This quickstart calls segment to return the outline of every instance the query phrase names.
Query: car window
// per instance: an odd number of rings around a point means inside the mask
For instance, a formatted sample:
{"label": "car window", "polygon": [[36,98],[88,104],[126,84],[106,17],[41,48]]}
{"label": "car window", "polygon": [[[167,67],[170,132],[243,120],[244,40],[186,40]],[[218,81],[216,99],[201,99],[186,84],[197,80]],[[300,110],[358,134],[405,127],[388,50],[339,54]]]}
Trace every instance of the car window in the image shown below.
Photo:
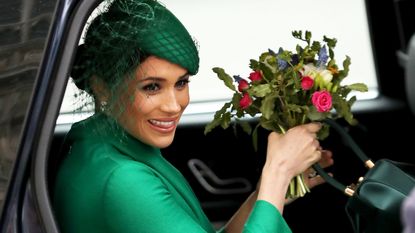
{"label": "car window", "polygon": [[[231,98],[232,92],[225,87],[212,70],[213,67],[223,67],[230,75],[250,76],[249,59],[258,59],[259,54],[270,49],[277,51],[279,47],[295,51],[295,45],[300,42],[292,37],[291,32],[295,30],[312,31],[314,40],[322,40],[323,36],[333,37],[337,39],[336,56],[340,65],[346,55],[350,56],[352,62],[349,75],[345,82],[363,82],[368,85],[370,91],[363,94],[356,93],[358,99],[368,99],[376,97],[378,88],[366,10],[364,0],[352,0],[348,1],[336,0],[319,0],[315,1],[301,0],[284,1],[262,0],[258,1],[240,0],[229,0],[225,1],[215,0],[208,1],[200,0],[162,0],[164,4],[179,17],[198,43],[201,60],[199,73],[191,79],[190,87],[191,103],[184,114],[207,113],[212,113],[221,107],[223,102]],[[68,114],[79,108],[79,104],[73,102],[73,97],[76,93],[76,88],[73,84],[69,83],[59,122],[69,122],[80,119],[72,114]]]}
{"label": "car window", "polygon": [[35,0],[29,1],[18,0],[14,1],[0,1],[0,46],[0,136],[0,212],[2,208],[8,184],[18,149],[23,125],[25,117],[30,101],[36,77],[41,60],[45,45],[46,39],[52,19],[56,1],[52,0]]}

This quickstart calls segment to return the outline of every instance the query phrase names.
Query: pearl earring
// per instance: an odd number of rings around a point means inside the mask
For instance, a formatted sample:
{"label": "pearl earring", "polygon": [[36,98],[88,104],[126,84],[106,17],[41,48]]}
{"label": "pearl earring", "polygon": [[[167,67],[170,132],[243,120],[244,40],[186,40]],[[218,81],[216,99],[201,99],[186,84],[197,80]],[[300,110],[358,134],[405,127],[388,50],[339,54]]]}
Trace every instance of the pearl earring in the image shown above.
{"label": "pearl earring", "polygon": [[101,112],[105,112],[107,109],[107,105],[108,105],[107,101],[101,101],[100,106],[100,108]]}

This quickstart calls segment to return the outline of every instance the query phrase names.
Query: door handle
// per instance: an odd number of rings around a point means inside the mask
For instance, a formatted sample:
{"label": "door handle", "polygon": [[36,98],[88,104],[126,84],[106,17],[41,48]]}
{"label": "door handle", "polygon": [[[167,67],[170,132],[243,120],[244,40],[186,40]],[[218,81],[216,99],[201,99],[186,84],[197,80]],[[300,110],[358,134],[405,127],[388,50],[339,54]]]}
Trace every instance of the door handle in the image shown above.
{"label": "door handle", "polygon": [[205,190],[213,194],[241,194],[246,193],[251,191],[252,186],[248,179],[242,177],[238,177],[226,179],[222,179],[217,176],[204,162],[198,159],[191,159],[188,161],[188,165],[191,171],[198,181],[202,186]]}

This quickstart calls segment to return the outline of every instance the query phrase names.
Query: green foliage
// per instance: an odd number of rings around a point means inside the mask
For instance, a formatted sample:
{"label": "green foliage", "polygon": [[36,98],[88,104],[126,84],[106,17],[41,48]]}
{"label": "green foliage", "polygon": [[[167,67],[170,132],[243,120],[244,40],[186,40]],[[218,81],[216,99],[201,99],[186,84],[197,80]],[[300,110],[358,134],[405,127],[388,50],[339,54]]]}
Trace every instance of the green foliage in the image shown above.
{"label": "green foliage", "polygon": [[216,67],[212,70],[217,74],[218,78],[222,80],[227,87],[233,91],[236,91],[235,86],[233,84],[233,79],[221,68]]}

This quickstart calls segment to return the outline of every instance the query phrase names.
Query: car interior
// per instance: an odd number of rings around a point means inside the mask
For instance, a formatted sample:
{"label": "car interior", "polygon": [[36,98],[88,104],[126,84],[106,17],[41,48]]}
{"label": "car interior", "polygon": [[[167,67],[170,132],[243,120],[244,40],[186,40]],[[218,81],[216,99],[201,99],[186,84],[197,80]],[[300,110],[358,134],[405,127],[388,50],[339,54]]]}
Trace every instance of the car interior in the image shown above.
{"label": "car interior", "polygon": [[[59,224],[55,220],[51,203],[54,178],[67,148],[63,147],[63,141],[72,123],[92,113],[86,112],[78,118],[72,113],[59,113],[68,84],[68,75],[83,27],[92,11],[98,6],[99,1],[59,1],[54,11],[53,23],[50,28],[41,69],[35,74],[38,78],[35,88],[38,94],[33,95],[31,109],[38,109],[38,117],[27,117],[25,132],[38,132],[21,138],[32,137],[37,146],[26,152],[29,165],[25,172],[15,179],[24,181],[22,191],[15,190],[17,204],[6,204],[2,213],[17,211],[17,218],[1,221],[16,232],[35,233],[40,232],[59,233]],[[356,126],[350,126],[343,120],[338,121],[373,161],[383,158],[415,164],[415,156],[411,154],[415,128],[415,36],[415,2],[410,0],[389,0],[385,1],[365,0],[364,5],[374,66],[377,96],[357,101],[353,110],[354,116],[360,123]],[[183,116],[183,123],[179,125],[173,144],[162,150],[164,157],[180,170],[189,182],[200,201],[207,216],[218,229],[223,226],[249,194],[255,189],[265,157],[267,130],[259,130],[258,150],[253,149],[251,137],[245,133],[241,127],[229,128],[225,130],[218,128],[205,136],[204,127],[211,119],[217,106],[223,101],[223,97],[209,101],[196,101],[193,105],[192,110]],[[344,210],[348,197],[326,183],[315,188],[305,196],[287,205],[284,210],[284,217],[294,232],[352,232],[349,220]],[[356,183],[359,177],[364,175],[367,170],[353,154],[338,134],[333,131],[329,138],[321,142],[323,147],[333,151],[335,164],[326,170],[334,174],[336,179],[345,184]],[[253,126],[256,122],[256,118],[245,119]],[[354,13],[349,13],[352,19]],[[26,157],[22,156],[19,161]]]}

